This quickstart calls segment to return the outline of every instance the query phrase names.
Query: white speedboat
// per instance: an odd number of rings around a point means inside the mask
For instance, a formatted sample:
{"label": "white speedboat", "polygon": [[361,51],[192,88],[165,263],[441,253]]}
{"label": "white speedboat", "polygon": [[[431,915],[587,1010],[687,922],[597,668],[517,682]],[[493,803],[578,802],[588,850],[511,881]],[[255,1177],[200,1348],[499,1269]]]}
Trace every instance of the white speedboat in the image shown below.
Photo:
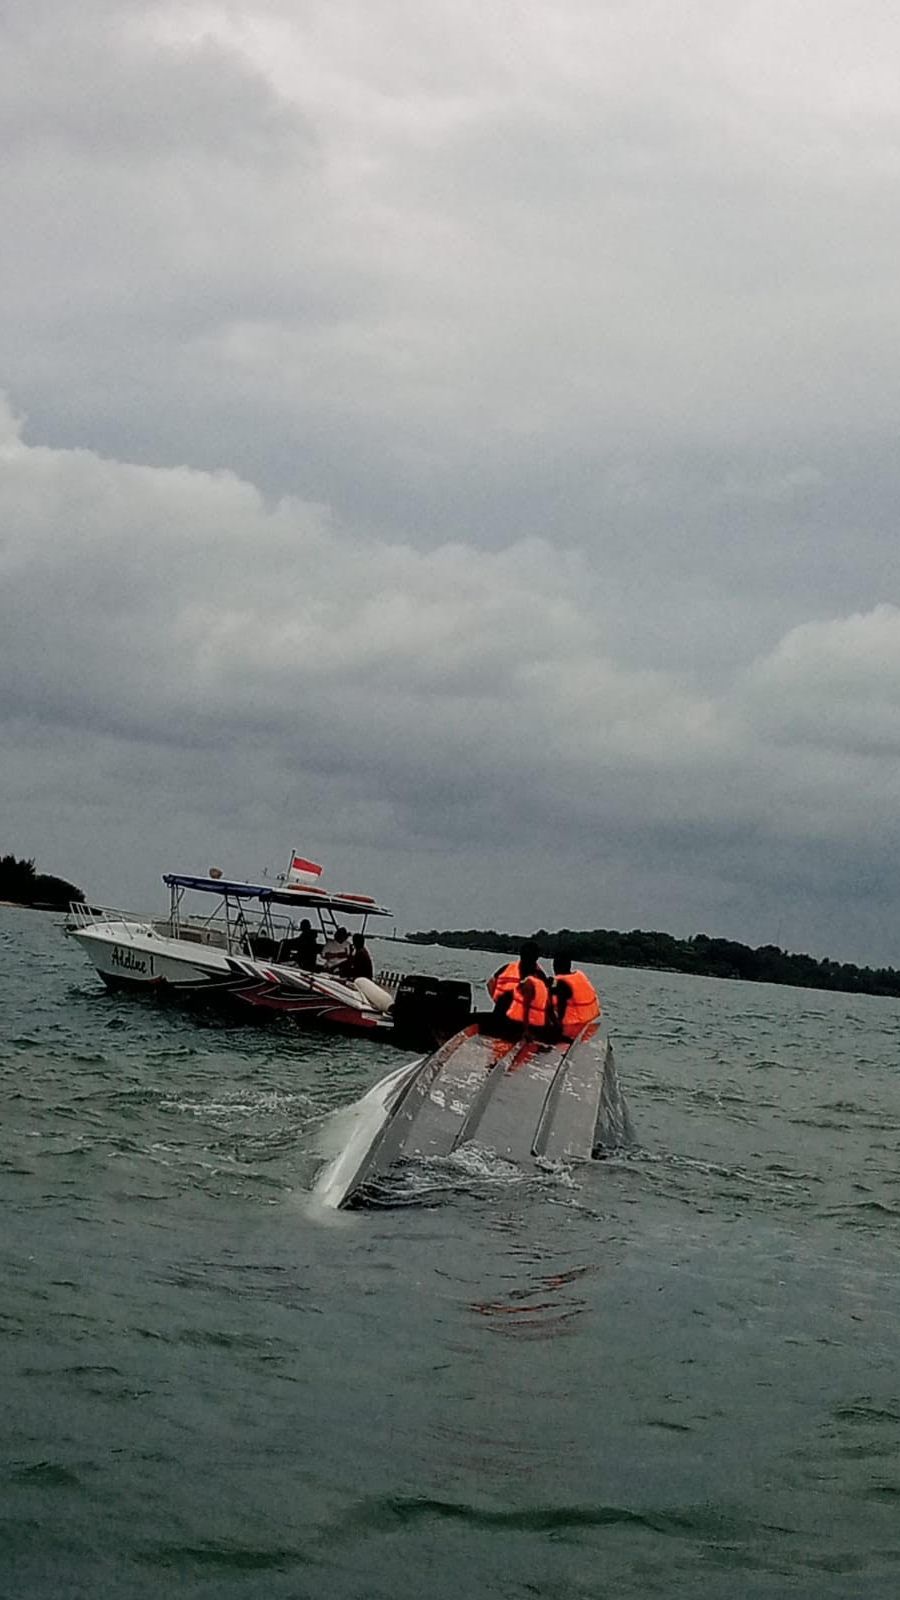
{"label": "white speedboat", "polygon": [[[143,919],[118,911],[73,902],[68,932],[83,946],[106,986],[172,998],[256,1009],[257,1016],[274,1011],[337,1030],[408,1041],[449,1036],[466,1018],[472,1005],[469,985],[452,985],[422,978],[403,978],[399,984],[400,994],[367,978],[351,980],[320,969],[310,970],[297,963],[300,914],[312,915],[326,943],[342,925],[364,934],[370,917],[388,917],[392,913],[370,897],[286,882],[275,885],[175,873],[163,875],[170,892],[169,914],[160,920]],[[190,914],[184,907],[187,894],[213,897],[209,913]]]}

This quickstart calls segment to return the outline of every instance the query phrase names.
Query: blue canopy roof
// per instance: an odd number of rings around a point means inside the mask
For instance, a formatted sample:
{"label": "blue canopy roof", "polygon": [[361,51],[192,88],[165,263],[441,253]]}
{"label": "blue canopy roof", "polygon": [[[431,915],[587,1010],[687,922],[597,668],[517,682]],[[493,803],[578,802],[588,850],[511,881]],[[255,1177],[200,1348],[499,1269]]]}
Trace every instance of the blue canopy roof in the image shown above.
{"label": "blue canopy roof", "polygon": [[372,898],[345,893],[331,893],[311,887],[300,886],[296,888],[246,883],[242,881],[187,874],[163,874],[163,881],[170,887],[180,887],[237,899],[255,899],[261,902],[304,909],[313,908],[336,911],[349,915],[368,916],[390,916],[392,911],[379,905]]}
{"label": "blue canopy roof", "polygon": [[219,878],[179,874],[163,874],[163,881],[170,887],[181,887],[220,894],[238,898],[261,898],[263,886]]}

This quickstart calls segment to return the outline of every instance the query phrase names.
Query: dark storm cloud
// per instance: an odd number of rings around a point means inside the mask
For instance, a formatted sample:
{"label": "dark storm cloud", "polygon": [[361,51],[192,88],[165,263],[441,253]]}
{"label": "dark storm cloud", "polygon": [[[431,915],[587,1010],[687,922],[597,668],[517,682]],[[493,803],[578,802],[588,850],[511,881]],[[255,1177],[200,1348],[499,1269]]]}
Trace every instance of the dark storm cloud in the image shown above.
{"label": "dark storm cloud", "polygon": [[94,871],[93,817],[126,874],[127,827],[144,829],[157,857],[195,849],[218,827],[232,850],[272,851],[300,813],[353,861],[382,851],[421,914],[466,919],[473,900],[529,921],[537,899],[563,920],[588,919],[599,882],[614,921],[723,923],[764,937],[786,901],[805,908],[797,938],[841,947],[841,926],[876,954],[882,924],[865,922],[874,863],[894,852],[897,808],[894,377],[898,352],[896,169],[900,123],[889,73],[900,25],[882,6],[820,7],[813,36],[800,3],[736,7],[636,5],[405,5],[230,3],[133,7],[24,7],[5,23],[0,324],[10,402],[29,415],[23,438],[9,421],[0,471],[3,517],[2,658],[10,827],[64,821]]}
{"label": "dark storm cloud", "polygon": [[[377,840],[382,849],[497,853],[496,864],[537,856],[564,869],[568,849],[603,872],[637,850],[633,885],[713,861],[778,893],[768,866],[788,844],[842,851],[873,825],[895,834],[890,697],[900,686],[900,612],[886,606],[864,616],[794,630],[720,692],[702,694],[667,674],[623,667],[606,652],[599,601],[579,557],[532,542],[494,554],[459,545],[425,552],[350,535],[301,501],[270,505],[234,476],[128,466],[92,454],[27,447],[8,418],[0,479],[3,543],[1,612],[7,741],[37,773],[49,750],[77,769],[79,745],[105,751],[94,780],[64,781],[65,804],[120,805],[133,817],[178,789],[183,810],[205,817],[205,836],[246,826],[273,836],[277,813],[314,815],[317,835]],[[562,897],[571,907],[584,887],[578,883]]]}

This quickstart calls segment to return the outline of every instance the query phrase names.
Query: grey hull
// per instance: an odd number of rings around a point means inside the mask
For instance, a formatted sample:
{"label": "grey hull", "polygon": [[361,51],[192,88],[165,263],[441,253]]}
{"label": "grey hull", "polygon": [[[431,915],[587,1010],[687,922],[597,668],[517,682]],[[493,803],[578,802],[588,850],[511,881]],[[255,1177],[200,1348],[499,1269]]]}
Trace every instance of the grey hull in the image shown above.
{"label": "grey hull", "polygon": [[448,1157],[465,1145],[475,1144],[519,1165],[541,1157],[550,1161],[588,1160],[601,1149],[630,1141],[628,1113],[618,1083],[612,1049],[603,1030],[590,1024],[573,1044],[499,1040],[472,1024],[422,1061],[384,1081],[386,1093],[369,1092],[376,1111],[365,1135],[320,1182],[330,1204],[342,1207],[365,1202],[367,1188],[380,1183],[404,1160]]}

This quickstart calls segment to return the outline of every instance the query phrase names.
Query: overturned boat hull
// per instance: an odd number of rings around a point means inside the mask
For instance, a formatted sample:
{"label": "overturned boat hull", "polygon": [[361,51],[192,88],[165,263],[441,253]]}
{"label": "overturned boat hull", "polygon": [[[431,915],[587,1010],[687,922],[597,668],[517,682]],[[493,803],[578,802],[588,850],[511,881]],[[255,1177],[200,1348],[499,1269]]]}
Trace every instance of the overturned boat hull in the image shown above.
{"label": "overturned boat hull", "polygon": [[348,1142],[322,1174],[316,1189],[322,1203],[337,1207],[356,1206],[403,1161],[446,1158],[473,1144],[517,1165],[540,1159],[552,1162],[587,1161],[602,1147],[626,1143],[631,1136],[627,1110],[618,1083],[611,1043],[597,1023],[588,1024],[576,1040],[553,1043],[499,1038],[475,1021],[431,1054],[388,1076],[358,1103],[359,1117]]}

